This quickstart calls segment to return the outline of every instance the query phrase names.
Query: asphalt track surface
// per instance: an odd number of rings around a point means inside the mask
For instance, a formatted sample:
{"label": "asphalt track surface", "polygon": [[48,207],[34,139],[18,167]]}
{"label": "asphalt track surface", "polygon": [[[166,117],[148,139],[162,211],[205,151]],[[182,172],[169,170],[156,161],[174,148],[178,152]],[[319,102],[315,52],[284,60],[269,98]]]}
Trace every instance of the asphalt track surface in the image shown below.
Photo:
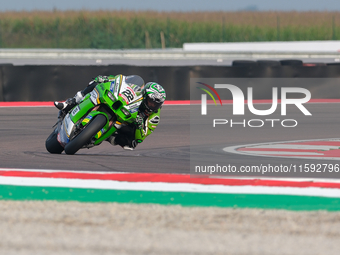
{"label": "asphalt track surface", "polygon": [[188,106],[164,106],[162,110],[161,121],[156,131],[137,147],[135,151],[126,151],[118,146],[112,146],[107,141],[98,146],[91,149],[82,149],[75,155],[68,155],[64,154],[58,155],[48,153],[45,148],[45,140],[52,131],[52,126],[56,123],[58,110],[54,107],[0,108],[0,139],[1,143],[0,158],[0,167],[5,168],[52,169],[61,170],[104,171],[121,172],[164,172],[189,173],[189,129]]}
{"label": "asphalt track surface", "polygon": [[[262,163],[275,165],[293,163],[299,164],[304,163],[325,163],[325,160],[288,159],[284,158],[260,157],[228,153],[223,151],[224,147],[257,143],[299,140],[335,138],[340,137],[339,130],[340,122],[339,103],[311,103],[306,106],[313,115],[301,117],[302,113],[297,109],[291,108],[286,111],[293,113],[288,118],[295,118],[300,122],[296,128],[271,127],[267,125],[262,128],[235,128],[223,127],[225,134],[222,138],[218,131],[213,138],[202,138],[193,142],[190,149],[190,114],[189,105],[165,105],[162,110],[160,124],[153,134],[149,137],[133,151],[126,151],[118,146],[113,146],[106,142],[91,149],[82,149],[74,155],[63,154],[59,155],[48,153],[45,148],[45,140],[52,131],[52,126],[56,123],[58,110],[53,107],[7,107],[0,108],[0,139],[1,143],[0,158],[0,168],[9,168],[47,169],[66,170],[93,171],[126,172],[190,173],[190,150],[193,161],[212,165],[222,158],[227,162],[235,166],[260,164]],[[326,176],[304,175],[294,177],[324,177]],[[337,178],[338,174],[334,173],[328,177]],[[252,117],[246,114],[245,119]],[[265,104],[264,109],[269,107]]]}
{"label": "asphalt track surface", "polygon": [[[230,109],[221,107],[218,116],[224,117],[230,121],[231,118],[235,121],[241,122],[242,120],[259,119],[295,119],[299,124],[295,127],[282,127],[280,124],[273,127],[267,123],[261,128],[256,128],[247,126],[237,125],[231,128],[230,124],[226,125],[220,125],[214,129],[211,127],[201,126],[202,130],[210,130],[215,135],[203,136],[199,139],[196,138],[191,140],[191,160],[195,162],[195,165],[216,165],[216,163],[235,166],[239,169],[242,166],[253,166],[262,164],[275,166],[295,164],[330,164],[338,163],[338,161],[315,159],[302,159],[250,156],[246,155],[226,153],[222,149],[229,146],[237,146],[249,144],[279,142],[301,140],[327,139],[340,137],[339,127],[340,123],[339,103],[309,103],[303,105],[311,112],[312,116],[306,116],[296,107],[292,105],[287,107],[287,115],[282,117],[278,108],[273,115],[267,116],[256,116],[246,111],[244,116],[240,117],[235,117],[230,114],[232,105],[229,105]],[[269,177],[276,177],[339,178],[339,173],[325,173],[327,174],[307,173],[275,173],[265,174]],[[254,106],[258,109],[269,109],[270,105],[265,104]],[[200,125],[193,120],[192,119],[191,124],[195,131]],[[263,176],[256,173],[246,173],[247,176]],[[203,135],[204,131],[199,132]],[[234,175],[239,175],[239,172]]]}

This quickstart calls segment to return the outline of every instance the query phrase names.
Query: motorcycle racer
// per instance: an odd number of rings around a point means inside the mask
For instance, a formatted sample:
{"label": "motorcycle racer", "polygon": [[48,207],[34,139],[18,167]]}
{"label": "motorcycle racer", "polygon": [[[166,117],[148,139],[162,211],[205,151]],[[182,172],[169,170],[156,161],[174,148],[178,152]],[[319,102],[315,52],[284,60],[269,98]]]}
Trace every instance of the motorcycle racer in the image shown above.
{"label": "motorcycle racer", "polygon": [[[166,98],[166,94],[164,88],[160,85],[154,82],[150,82],[144,85],[144,81],[139,75],[131,75],[129,76],[122,76],[126,83],[130,85],[137,93],[141,93],[143,98],[138,110],[137,116],[134,122],[130,124],[128,123],[122,123],[121,127],[111,136],[106,140],[113,145],[119,145],[123,148],[129,150],[135,149],[138,144],[143,142],[145,138],[153,132],[159,123],[160,119],[160,110]],[[59,118],[63,118],[71,109],[81,102],[85,95],[91,92],[98,84],[106,82],[113,81],[121,75],[116,75],[104,76],[100,75],[93,79],[85,89],[77,92],[73,98],[70,98],[63,102],[54,101],[54,105],[60,110],[59,114]]]}

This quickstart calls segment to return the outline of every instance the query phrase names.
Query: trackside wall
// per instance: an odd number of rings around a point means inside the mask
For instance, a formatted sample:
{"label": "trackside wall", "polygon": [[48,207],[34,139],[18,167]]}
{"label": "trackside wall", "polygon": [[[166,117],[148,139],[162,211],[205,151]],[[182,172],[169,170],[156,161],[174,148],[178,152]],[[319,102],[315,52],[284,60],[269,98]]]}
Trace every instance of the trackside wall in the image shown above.
{"label": "trackside wall", "polygon": [[[157,82],[164,86],[167,92],[167,99],[172,100],[190,100],[190,87],[189,89],[190,78],[220,78],[224,77],[228,78],[263,78],[267,77],[286,78],[301,77],[308,78],[340,78],[340,65],[310,66],[137,66],[119,65],[97,66],[72,66],[50,65],[46,66],[36,65],[17,66],[9,65],[2,65],[0,68],[0,101],[50,101],[66,99],[85,87],[92,78],[98,75],[121,74],[129,75],[134,74],[140,75],[146,82],[151,81]],[[309,88],[318,94],[313,94],[313,98],[340,98],[340,89],[335,85],[331,88]],[[262,94],[259,99],[270,99],[267,92]],[[256,88],[259,90],[263,88]]]}

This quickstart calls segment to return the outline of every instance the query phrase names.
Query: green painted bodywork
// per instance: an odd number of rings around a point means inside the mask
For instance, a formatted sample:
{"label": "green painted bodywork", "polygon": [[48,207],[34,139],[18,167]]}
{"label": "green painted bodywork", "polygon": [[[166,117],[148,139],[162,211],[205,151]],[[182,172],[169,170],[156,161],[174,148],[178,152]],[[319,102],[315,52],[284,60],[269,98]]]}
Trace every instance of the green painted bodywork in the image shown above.
{"label": "green painted bodywork", "polygon": [[[110,121],[109,117],[105,112],[101,111],[101,108],[96,109],[96,107],[104,104],[114,112],[117,118],[120,123],[133,123],[138,113],[137,111],[133,113],[130,112],[125,108],[129,115],[127,116],[121,111],[128,103],[119,95],[117,99],[110,90],[112,81],[103,83],[98,84],[93,91],[87,94],[81,102],[70,111],[70,117],[73,123],[77,125],[81,125],[85,127],[91,120],[93,118],[99,114],[103,115],[107,118],[107,122],[105,126],[96,134],[94,144],[97,145],[112,135],[116,130],[116,129],[112,124],[110,128]],[[119,100],[121,104],[117,109],[113,109],[112,105]],[[120,82],[119,87],[121,84],[122,78],[120,78]],[[119,75],[115,77],[118,78],[119,76],[123,76]],[[111,98],[110,98],[109,94],[111,94]],[[110,99],[112,98],[113,96],[114,100]],[[96,101],[95,103],[92,101]]]}

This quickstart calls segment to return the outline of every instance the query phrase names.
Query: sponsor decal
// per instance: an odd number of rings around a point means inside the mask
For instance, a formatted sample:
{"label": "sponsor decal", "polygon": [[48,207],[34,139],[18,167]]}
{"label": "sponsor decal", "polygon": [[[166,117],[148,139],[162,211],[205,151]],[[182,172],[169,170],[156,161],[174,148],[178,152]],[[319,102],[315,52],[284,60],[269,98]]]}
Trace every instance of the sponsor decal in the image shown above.
{"label": "sponsor decal", "polygon": [[151,119],[148,121],[152,124],[158,124],[160,119],[159,116],[156,116]]}
{"label": "sponsor decal", "polygon": [[87,124],[92,118],[92,116],[88,115],[82,122],[82,123]]}
{"label": "sponsor decal", "polygon": [[78,105],[71,113],[72,116],[74,116],[80,111],[80,107]]}
{"label": "sponsor decal", "polygon": [[139,103],[134,103],[127,105],[126,106],[127,110],[128,109],[138,108],[139,107],[141,102],[137,102]]}
{"label": "sponsor decal", "polygon": [[98,95],[95,89],[91,91],[90,94],[90,99],[94,105],[97,105],[98,103]]}
{"label": "sponsor decal", "polygon": [[114,93],[115,87],[115,83],[114,79],[111,83],[110,87],[110,91],[113,93]]}
{"label": "sponsor decal", "polygon": [[97,133],[96,138],[98,139],[105,133],[105,129],[103,128]]}
{"label": "sponsor decal", "polygon": [[138,107],[130,110],[129,109],[130,113],[134,113],[138,111]]}
{"label": "sponsor decal", "polygon": [[120,76],[119,77],[118,76],[116,80],[115,84],[116,82],[114,93],[115,96],[118,97],[119,90],[121,85],[121,76]]}

